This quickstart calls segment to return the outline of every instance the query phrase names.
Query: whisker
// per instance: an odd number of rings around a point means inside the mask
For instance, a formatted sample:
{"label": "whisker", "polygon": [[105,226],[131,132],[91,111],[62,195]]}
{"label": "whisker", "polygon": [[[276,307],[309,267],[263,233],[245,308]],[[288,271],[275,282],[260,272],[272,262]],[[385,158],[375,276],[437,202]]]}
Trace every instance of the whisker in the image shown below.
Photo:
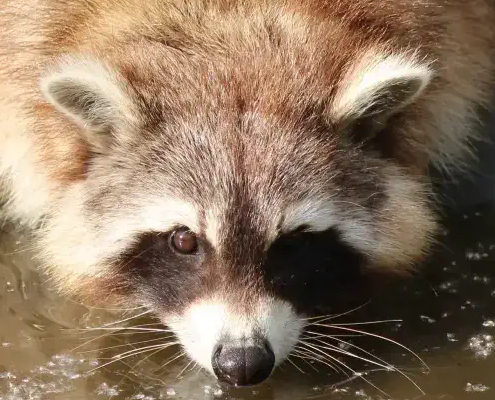
{"label": "whisker", "polygon": [[131,353],[137,352],[148,349],[152,349],[160,347],[169,343],[159,343],[161,344],[157,344],[143,347],[139,348],[135,348],[131,350],[121,353],[112,357],[112,359],[116,359],[121,358],[121,357]]}
{"label": "whisker", "polygon": [[[133,330],[128,332],[122,331],[124,332],[120,332],[123,330],[117,330],[113,332],[109,332],[99,337],[112,336],[112,337],[125,336],[133,336],[141,334],[146,334],[151,335],[150,331],[139,331],[137,332]],[[163,332],[164,333],[168,333],[172,334],[175,333],[171,331]]]}
{"label": "whisker", "polygon": [[78,352],[78,354],[85,354],[97,351],[102,351],[123,347],[133,346],[137,344],[147,343],[155,341],[163,340],[168,339],[174,337],[172,334],[171,336],[167,336],[148,340],[140,341],[129,343],[101,348],[96,349],[92,350],[82,351],[84,352]]}
{"label": "whisker", "polygon": [[340,324],[331,324],[331,326],[349,326],[364,325],[368,325],[386,323],[400,323],[404,321],[402,320],[396,319],[392,319],[390,320],[384,320],[372,321],[360,322]]}
{"label": "whisker", "polygon": [[291,363],[297,370],[303,374],[306,374],[303,370],[296,365],[290,358],[290,355],[287,359],[287,361]]}
{"label": "whisker", "polygon": [[183,372],[187,370],[187,368],[195,361],[191,359],[189,363],[187,363],[187,365],[178,373],[180,374],[177,374],[176,378],[180,377]]}
{"label": "whisker", "polygon": [[349,376],[348,372],[344,371],[339,365],[335,365],[333,360],[332,359],[328,360],[329,359],[323,360],[321,354],[319,354],[312,350],[307,348],[298,347],[298,349],[299,349],[311,355],[315,361],[325,365],[327,366],[337,373],[341,373],[347,376]]}
{"label": "whisker", "polygon": [[[101,335],[95,337],[77,346],[68,352],[70,352],[71,353],[78,349],[87,345],[99,339],[101,339],[105,337],[110,336],[114,333],[111,332],[108,332]],[[118,334],[113,334],[116,335]]]}
{"label": "whisker", "polygon": [[317,372],[319,372],[319,370],[309,361],[318,361],[313,358],[313,357],[305,355],[304,355],[298,351],[293,351],[291,355],[289,356],[295,357],[300,359]]}
{"label": "whisker", "polygon": [[122,383],[129,375],[131,373],[135,370],[137,366],[141,364],[145,361],[150,358],[154,355],[159,353],[159,352],[164,350],[168,347],[164,347],[160,348],[148,355],[141,360],[136,363],[126,374],[121,380],[118,386],[120,386]]}
{"label": "whisker", "polygon": [[[143,353],[154,350],[156,348],[148,348],[150,349],[142,350],[133,354],[129,354],[123,357],[118,358],[112,357],[111,361],[108,362],[95,368],[94,368],[87,372],[87,374],[90,374],[100,369],[113,363],[124,359],[130,357]],[[177,342],[171,342],[173,343],[168,343],[163,347],[164,349],[173,345],[178,344],[180,344]]]}
{"label": "whisker", "polygon": [[[323,351],[313,347],[316,351],[320,351],[321,352],[345,368],[349,370],[355,375],[357,376],[371,386],[387,397],[389,397],[389,395],[365,378],[362,373],[359,373],[355,371],[350,367],[348,366],[343,362]],[[307,343],[300,343],[304,345],[312,347],[312,345]]]}
{"label": "whisker", "polygon": [[342,313],[336,314],[331,314],[326,316],[320,317],[313,317],[305,320],[309,320],[320,319],[315,322],[321,323],[325,321],[326,321],[338,318],[343,316],[348,315],[360,309],[365,307],[373,301],[379,295],[375,295],[364,303],[352,309]]}
{"label": "whisker", "polygon": [[141,313],[134,316],[129,317],[124,319],[106,324],[105,324],[101,327],[107,327],[121,323],[126,322],[131,320],[136,319],[144,315],[149,314],[153,311],[149,310],[148,310],[146,311]]}
{"label": "whisker", "polygon": [[[397,367],[383,360],[362,348],[358,346],[340,339],[334,339],[339,342],[357,349],[370,356],[378,360],[385,365],[385,366],[394,371],[397,372],[405,378],[417,388],[424,396],[424,392],[415,381]],[[321,340],[317,339],[320,342],[326,343]],[[329,338],[333,339],[330,335]]]}
{"label": "whisker", "polygon": [[408,352],[421,362],[429,372],[430,370],[427,364],[414,352],[410,349],[404,345],[396,341],[386,337],[368,332],[356,329],[343,326],[338,326],[323,324],[315,324],[315,326],[320,326],[324,327],[331,328],[348,331],[365,335],[366,336],[375,337],[394,344],[402,348]]}
{"label": "whisker", "polygon": [[193,366],[192,366],[190,370],[184,372],[184,374],[187,374],[194,371],[194,368],[195,370],[197,366],[198,368],[198,362],[196,361]]}
{"label": "whisker", "polygon": [[[321,338],[326,338],[330,336],[333,338],[334,337],[352,337],[350,338],[362,337],[366,335],[358,334],[353,334],[331,335],[318,333],[317,335],[315,332],[315,336],[307,337],[310,338],[318,337]],[[302,336],[303,338],[306,336]],[[308,332],[307,330],[306,333]]]}
{"label": "whisker", "polygon": [[[357,355],[346,350],[344,350],[336,346],[329,344],[321,345],[323,344],[315,344],[313,343],[314,346],[318,348],[330,350],[340,354],[342,354],[355,358],[359,359],[365,362],[368,362],[372,364],[380,367],[387,370],[390,370],[386,364],[382,364],[378,362]],[[325,343],[324,342],[320,340],[317,341]]]}
{"label": "whisker", "polygon": [[115,331],[116,332],[122,330],[135,331],[133,330],[144,332],[156,332],[169,333],[173,333],[173,331],[166,329],[145,328],[133,327],[118,327],[114,328],[106,327],[93,327],[91,328],[79,328],[67,329],[67,331],[84,332],[96,331],[105,330]]}
{"label": "whisker", "polygon": [[120,308],[100,307],[88,305],[76,301],[73,299],[69,298],[66,300],[75,304],[79,305],[91,310],[110,311],[126,312],[131,311],[132,311],[149,307],[145,305],[129,308]]}
{"label": "whisker", "polygon": [[[172,362],[180,358],[185,355],[186,355],[186,352],[184,351],[178,351],[173,355],[163,364],[157,369],[152,372],[155,373],[162,369],[168,365]],[[179,344],[179,342],[176,343]],[[174,357],[175,356],[177,357]],[[173,357],[175,358],[172,358]]]}

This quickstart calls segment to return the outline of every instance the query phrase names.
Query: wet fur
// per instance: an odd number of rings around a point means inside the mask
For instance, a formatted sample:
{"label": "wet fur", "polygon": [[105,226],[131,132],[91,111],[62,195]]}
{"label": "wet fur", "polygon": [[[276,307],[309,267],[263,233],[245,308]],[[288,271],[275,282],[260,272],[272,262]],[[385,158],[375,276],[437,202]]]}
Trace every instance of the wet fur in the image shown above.
{"label": "wet fur", "polygon": [[[3,203],[10,217],[36,228],[44,265],[63,291],[101,300],[122,299],[146,303],[166,315],[185,313],[194,302],[221,298],[235,315],[248,315],[258,308],[260,299],[283,299],[302,315],[311,308],[331,303],[348,292],[347,285],[365,278],[365,270],[407,272],[424,256],[435,230],[435,215],[429,197],[428,166],[432,164],[452,174],[465,168],[471,157],[471,145],[476,138],[477,109],[486,106],[493,93],[495,6],[491,0],[411,1],[320,0],[232,1],[45,0],[1,3],[0,14],[0,175]],[[273,243],[309,221],[314,235],[329,234],[337,256],[331,261],[343,268],[319,280],[314,278],[325,265],[314,261],[308,270],[293,270],[300,282],[309,282],[307,288],[282,289],[290,278],[268,252]],[[375,98],[363,96],[365,76],[374,83],[385,66],[416,76],[424,87],[385,120],[386,127],[378,130],[373,119],[363,117],[363,110]],[[89,82],[108,97],[83,120],[56,105],[57,88],[50,86],[57,74],[80,78],[84,70]],[[179,222],[199,233],[203,244],[201,258],[180,260],[167,250],[166,233]],[[385,100],[391,102],[407,95],[408,87],[401,87]],[[309,305],[297,305],[311,292],[324,294]],[[143,243],[159,252],[152,258],[143,257]],[[322,242],[315,235],[311,247],[320,250]],[[286,279],[280,287],[272,281]]]}

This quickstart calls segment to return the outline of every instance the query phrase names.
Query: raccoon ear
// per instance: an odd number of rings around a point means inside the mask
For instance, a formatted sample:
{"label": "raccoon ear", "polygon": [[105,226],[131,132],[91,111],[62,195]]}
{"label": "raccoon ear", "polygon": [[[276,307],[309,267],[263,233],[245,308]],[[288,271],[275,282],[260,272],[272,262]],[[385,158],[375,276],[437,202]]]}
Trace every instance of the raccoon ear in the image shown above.
{"label": "raccoon ear", "polygon": [[96,62],[75,58],[64,58],[59,64],[41,79],[41,89],[46,99],[59,111],[66,115],[77,125],[81,128],[85,138],[90,144],[102,147],[107,143],[115,125],[120,123],[126,117],[132,115],[129,102],[125,95],[123,86],[110,71],[110,69]]}
{"label": "raccoon ear", "polygon": [[373,133],[384,128],[388,119],[404,107],[410,104],[424,91],[431,79],[432,73],[428,65],[420,64],[413,60],[398,56],[388,56],[368,63],[363,62],[350,72],[346,80],[347,84],[341,87],[332,105],[332,117],[344,128],[362,122],[367,122],[367,128]]}

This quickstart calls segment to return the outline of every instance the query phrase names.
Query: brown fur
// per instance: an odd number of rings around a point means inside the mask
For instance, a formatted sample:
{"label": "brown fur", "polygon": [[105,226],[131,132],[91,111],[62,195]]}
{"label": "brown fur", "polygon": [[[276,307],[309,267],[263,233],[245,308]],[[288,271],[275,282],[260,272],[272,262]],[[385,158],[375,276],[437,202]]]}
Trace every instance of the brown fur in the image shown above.
{"label": "brown fur", "polygon": [[[488,99],[493,57],[493,3],[487,0],[438,2],[378,1],[250,1],[186,2],[160,1],[106,0],[102,1],[44,1],[42,6],[5,2],[2,7],[0,70],[8,84],[24,102],[26,113],[35,113],[38,157],[53,179],[64,181],[70,176],[80,177],[81,163],[85,153],[70,132],[71,128],[44,106],[35,90],[40,72],[55,56],[68,52],[89,52],[104,58],[122,59],[124,54],[134,53],[132,69],[149,78],[155,62],[160,62],[162,44],[185,54],[191,54],[199,62],[215,57],[217,61],[242,65],[248,61],[260,64],[252,71],[264,71],[264,79],[272,80],[264,105],[259,107],[266,112],[291,112],[280,108],[279,99],[288,96],[277,81],[285,82],[286,76],[279,77],[276,73],[279,63],[293,63],[294,73],[307,73],[312,82],[296,81],[293,85],[299,85],[317,101],[329,101],[334,87],[341,84],[341,71],[366,49],[377,46],[389,49],[417,50],[436,65],[437,76],[435,84],[430,87],[430,95],[414,112],[418,114],[412,121],[420,125],[426,114],[436,114],[435,107],[441,107],[459,94],[476,104],[485,103]],[[412,132],[405,132],[415,144],[412,149],[402,149],[404,140],[390,153],[424,167],[429,158],[423,155],[426,151],[438,163],[449,162],[438,153],[439,141],[448,141],[442,150],[455,156],[468,146],[464,137],[438,138],[428,126],[416,126]],[[169,76],[182,75],[170,63],[167,67]],[[243,85],[249,78],[242,75],[242,81],[230,83]],[[143,46],[134,47],[145,38],[150,41]],[[270,51],[277,51],[276,57],[266,57]],[[260,55],[252,60],[254,49]],[[266,84],[258,79],[259,87]]]}

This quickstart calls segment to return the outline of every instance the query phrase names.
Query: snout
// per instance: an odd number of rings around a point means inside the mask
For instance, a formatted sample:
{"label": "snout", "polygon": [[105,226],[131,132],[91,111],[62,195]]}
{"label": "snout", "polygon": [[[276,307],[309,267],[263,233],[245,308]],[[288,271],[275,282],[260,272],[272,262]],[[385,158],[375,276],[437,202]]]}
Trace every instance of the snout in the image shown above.
{"label": "snout", "polygon": [[189,357],[199,363],[203,368],[216,376],[218,380],[232,386],[250,386],[258,384],[268,379],[276,365],[280,364],[294,348],[304,327],[304,319],[295,312],[291,304],[272,298],[264,298],[246,310],[220,298],[216,300],[200,301],[189,306],[183,315],[164,318],[164,322],[174,331]]}
{"label": "snout", "polygon": [[235,386],[249,386],[259,384],[269,377],[275,365],[275,355],[267,340],[256,343],[247,345],[238,343],[236,344],[226,341],[217,345],[212,355],[212,364],[213,370],[218,379],[223,382]]}

